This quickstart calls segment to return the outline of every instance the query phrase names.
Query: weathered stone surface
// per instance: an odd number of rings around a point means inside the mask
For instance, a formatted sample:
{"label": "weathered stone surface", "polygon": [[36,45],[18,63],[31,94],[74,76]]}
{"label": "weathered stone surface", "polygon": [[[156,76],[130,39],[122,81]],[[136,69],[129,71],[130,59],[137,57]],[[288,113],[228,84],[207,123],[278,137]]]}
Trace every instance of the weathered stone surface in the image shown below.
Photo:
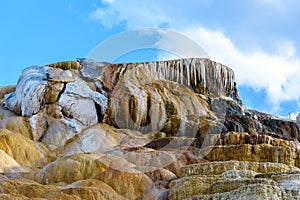
{"label": "weathered stone surface", "polygon": [[29,139],[28,138],[16,133],[13,133],[9,131],[2,131],[1,129],[0,134],[0,149],[2,149],[5,153],[11,157],[16,161],[23,167],[28,168],[34,168],[36,163],[43,157],[43,154],[39,148],[39,146]]}
{"label": "weathered stone surface", "polygon": [[176,137],[163,137],[165,138],[160,138],[153,140],[149,143],[144,146],[152,149],[161,150],[178,149],[186,149],[189,147],[201,147],[201,143],[199,139],[198,138],[194,138]]}
{"label": "weathered stone surface", "polygon": [[233,179],[244,178],[254,178],[258,173],[254,172],[256,171],[248,170],[238,170],[232,169],[234,170],[229,170],[224,172],[224,173],[221,174],[221,177]]}
{"label": "weathered stone surface", "polygon": [[64,120],[68,125],[70,127],[76,132],[80,132],[83,128],[88,127],[97,123],[98,121],[98,116],[95,104],[101,105],[101,109],[103,116],[106,111],[107,107],[107,97],[97,92],[93,91],[84,83],[80,81],[76,81],[71,83],[68,83],[58,102],[61,107],[62,111],[64,115]]}
{"label": "weathered stone surface", "polygon": [[276,162],[299,167],[299,162],[297,161],[299,157],[299,150],[293,148],[287,147],[276,147],[269,145],[262,144],[260,145],[250,145],[246,144],[242,145],[220,146],[218,145],[210,149],[210,147],[200,150],[204,152],[209,151],[205,156],[205,159],[212,161],[218,161],[237,160],[255,162]]}
{"label": "weathered stone surface", "polygon": [[16,85],[12,85],[14,86],[0,86],[0,99],[3,99],[5,95],[13,92],[16,90]]}
{"label": "weathered stone surface", "polygon": [[259,173],[274,172],[282,172],[299,171],[300,169],[294,166],[291,166],[280,163],[262,162],[255,162],[235,161],[227,161],[223,162],[213,162],[197,164],[190,165],[181,168],[181,177],[191,176],[196,175],[219,175],[229,170],[251,170]]}
{"label": "weathered stone surface", "polygon": [[48,199],[65,199],[69,196],[71,196],[71,199],[87,199],[112,200],[118,199],[122,200],[126,200],[127,199],[123,197],[115,192],[104,190],[106,189],[91,187],[75,187],[73,188],[69,188],[63,189],[59,192],[55,194],[55,193],[45,195],[44,197],[45,197]]}
{"label": "weathered stone surface", "polygon": [[103,62],[98,62],[94,60],[90,59],[80,58],[76,60],[80,63],[80,65],[83,67],[80,69],[81,75],[82,73],[83,78],[88,79],[86,80],[96,81],[100,80],[101,75],[103,71],[103,68],[110,64],[109,63]]}
{"label": "weathered stone surface", "polygon": [[0,150],[0,161],[1,159],[0,166],[0,173],[10,173],[25,172],[25,169],[20,166],[15,160],[8,155],[2,150]]}
{"label": "weathered stone surface", "polygon": [[299,146],[300,124],[296,122],[252,110],[247,110],[242,104],[237,91],[233,71],[225,66],[207,59],[192,59],[142,63],[112,64],[83,59],[52,64],[42,67],[34,66],[23,70],[16,87],[0,87],[0,102],[4,107],[0,108],[0,128],[5,130],[0,130],[0,172],[4,174],[0,178],[1,188],[5,193],[0,197],[11,199],[43,198],[50,199],[186,199],[299,199],[299,182],[300,150]]}
{"label": "weathered stone surface", "polygon": [[130,149],[125,149],[115,150],[111,152],[109,152],[113,155],[119,156],[124,158],[129,162],[136,164],[134,165],[146,166],[159,167],[164,165],[161,164],[166,163],[164,166],[171,163],[175,161],[176,161],[176,153],[171,152],[159,151],[155,151],[151,149],[145,148],[140,148],[138,149],[134,148],[132,149],[128,148]]}
{"label": "weathered stone surface", "polygon": [[279,187],[277,186],[273,186],[261,184],[254,184],[250,185],[244,186],[232,191],[224,193],[219,193],[211,195],[205,195],[207,196],[202,195],[198,195],[191,198],[189,199],[196,200],[210,199],[217,200],[222,200],[227,199],[225,200],[236,199],[263,200],[268,199],[281,200],[285,200],[289,199],[285,192]]}
{"label": "weathered stone surface", "polygon": [[80,180],[72,183],[66,186],[67,188],[84,187],[90,187],[101,188],[111,192],[115,192],[115,190],[111,187],[102,181],[101,181],[97,179],[87,179],[85,180]]}
{"label": "weathered stone surface", "polygon": [[73,61],[65,61],[61,62],[50,64],[45,65],[48,66],[55,68],[59,68],[65,70],[77,70],[81,69],[81,66],[79,62]]}
{"label": "weathered stone surface", "polygon": [[258,200],[256,199],[262,200],[270,198],[274,199],[278,199],[286,200],[288,199],[284,191],[280,188],[276,186],[263,185],[257,184],[259,185],[253,184],[255,185],[250,185],[242,187],[238,189],[224,195],[220,194],[220,195],[223,199],[224,197],[228,199],[238,199],[236,198],[245,199],[253,199]]}
{"label": "weathered stone surface", "polygon": [[6,129],[13,132],[18,133],[30,139],[33,139],[32,132],[29,119],[28,118],[19,116],[12,112],[2,107],[0,107],[0,129]]}
{"label": "weathered stone surface", "polygon": [[223,178],[216,176],[210,176],[200,175],[198,176],[193,176],[185,177],[175,180],[171,182],[169,187],[170,187],[169,199],[183,199],[187,198],[201,194],[210,194],[211,190],[211,186],[217,181],[227,180]]}
{"label": "weathered stone surface", "polygon": [[225,66],[219,63],[214,62],[208,59],[203,59],[194,58],[190,59],[185,59],[163,62],[136,63],[108,66],[110,69],[105,71],[104,77],[102,78],[108,87],[110,87],[116,82],[109,80],[113,74],[118,73],[125,76],[132,72],[135,73],[141,77],[150,78],[156,80],[166,80],[180,83],[191,87],[200,94],[209,93],[213,95],[220,96],[223,94],[227,96],[233,96],[235,88],[234,81],[234,74],[232,70]]}
{"label": "weathered stone surface", "polygon": [[79,181],[72,184],[64,187],[51,185],[42,185],[38,183],[26,179],[14,178],[9,179],[5,178],[0,180],[0,186],[2,194],[1,199],[54,199],[72,199],[76,200],[81,199],[122,199],[126,199],[117,193],[109,186],[102,182],[98,180],[93,180]]}
{"label": "weathered stone surface", "polygon": [[[126,149],[121,149],[108,152],[110,154],[121,157],[125,159],[129,162],[132,163],[138,167],[138,169],[145,173],[152,172],[150,171],[155,171],[160,168],[163,168],[168,170],[175,174],[177,177],[179,174],[180,168],[185,165],[190,164],[188,159],[186,157],[183,152],[169,151],[156,151],[151,149],[143,148],[130,148]],[[140,166],[144,166],[145,167],[140,167]]]}
{"label": "weathered stone surface", "polygon": [[257,179],[240,178],[238,179],[228,180],[222,181],[218,181],[213,184],[212,184],[210,193],[213,194],[217,193],[221,193],[230,192],[231,191],[247,185],[265,185],[278,186],[278,184],[274,181],[270,179]]}
{"label": "weathered stone surface", "polygon": [[[9,94],[5,96],[5,106],[16,113],[25,116],[31,116],[39,111],[43,107],[45,103],[54,103],[53,100],[57,100],[59,93],[63,88],[62,82],[70,82],[74,80],[72,73],[68,71],[64,71],[60,69],[56,68],[46,67],[33,66],[23,70],[21,75],[15,92]],[[48,95],[49,91],[52,95]],[[49,85],[48,80],[50,83]]]}
{"label": "weathered stone surface", "polygon": [[49,192],[41,196],[43,198],[51,200],[55,200],[59,199],[63,200],[68,199],[72,199],[76,200],[81,199],[112,199],[110,200],[118,199],[123,200],[127,199],[123,197],[116,192],[109,186],[101,181],[94,179],[91,179],[83,181],[78,181],[70,185],[65,186],[64,188],[60,188]]}
{"label": "weathered stone surface", "polygon": [[51,192],[50,192],[44,195],[43,198],[43,199],[52,200],[79,200],[80,198],[76,196],[70,195],[72,194],[67,194],[61,191],[53,191]]}
{"label": "weathered stone surface", "polygon": [[21,200],[28,199],[28,198],[21,195],[17,195],[7,194],[0,194],[0,198],[4,200]]}
{"label": "weathered stone surface", "polygon": [[220,135],[221,142],[220,143],[222,144],[216,144],[219,145],[223,145],[227,146],[234,145],[251,144],[252,145],[261,144],[265,144],[273,146],[286,147],[297,147],[297,143],[296,145],[293,141],[290,141],[278,138],[275,138],[270,135],[256,134],[251,134],[247,132],[228,132]]}
{"label": "weathered stone surface", "polygon": [[114,169],[98,174],[97,179],[101,180],[112,187],[114,190],[120,194],[128,199],[136,199],[140,196],[148,189],[151,187],[153,183],[149,177],[148,177],[143,173],[137,170],[132,169],[131,171],[125,170],[127,171],[122,171]]}
{"label": "weathered stone surface", "polygon": [[34,179],[38,182],[44,184],[58,183],[69,184],[79,180],[83,180],[92,178],[96,177],[99,173],[104,172],[110,169],[118,169],[134,167],[121,158],[109,155],[105,155],[98,153],[93,153],[91,154],[79,154],[68,156],[63,157],[47,165],[42,169],[36,172]]}
{"label": "weathered stone surface", "polygon": [[299,112],[296,118],[297,123],[300,123],[300,114]]}
{"label": "weathered stone surface", "polygon": [[48,193],[59,189],[59,187],[53,186],[42,185],[37,183],[36,182],[25,179],[15,179],[7,180],[3,179],[5,180],[0,180],[0,186],[2,190],[2,192],[6,194],[19,195],[30,198],[39,198]]}
{"label": "weathered stone surface", "polygon": [[[263,133],[265,133],[273,137],[277,138],[281,138],[287,140],[295,140],[293,139],[299,140],[300,126],[300,124],[290,120],[280,118],[269,114],[263,113],[253,110],[246,110],[245,114],[251,118],[253,119],[251,120],[257,121],[253,123],[255,123],[259,122],[263,127]],[[249,127],[250,126],[246,124],[246,126],[248,126]],[[260,133],[259,131],[256,132]]]}
{"label": "weathered stone surface", "polygon": [[162,181],[170,181],[175,179],[178,177],[175,174],[168,170],[164,169],[155,169],[157,170],[151,169],[143,169],[139,168],[142,172],[145,171],[145,173],[153,182]]}
{"label": "weathered stone surface", "polygon": [[[15,92],[6,95],[5,101],[4,103],[7,108],[22,116],[31,116],[39,113],[45,106],[52,105],[52,112],[47,114],[55,118],[63,117],[65,123],[75,132],[79,132],[84,128],[97,123],[99,121],[98,117],[102,115],[103,116],[106,111],[107,103],[107,98],[105,95],[90,89],[89,84],[81,80],[78,73],[69,71],[63,63],[50,67],[43,67],[35,66],[24,69],[21,75]],[[96,104],[99,105],[99,112],[96,108]],[[44,131],[40,134],[43,135]]]}
{"label": "weathered stone surface", "polygon": [[72,129],[70,129],[66,123],[60,119],[53,117],[53,109],[50,108],[50,106],[46,106],[45,108],[40,111],[37,115],[35,115],[30,118],[30,123],[32,127],[32,130],[33,140],[38,141],[40,141],[48,145],[51,149],[55,149],[64,145],[66,141],[74,136],[75,134]]}
{"label": "weathered stone surface", "polygon": [[[181,168],[181,178],[174,180],[170,183],[170,188],[169,199],[184,199],[188,198],[195,199],[239,199],[242,194],[245,199],[252,198],[249,192],[252,192],[254,197],[258,199],[268,198],[281,199],[286,199],[289,197],[293,197],[297,196],[289,190],[289,194],[287,194],[281,184],[290,189],[294,186],[295,188],[295,183],[291,183],[288,185],[286,181],[285,175],[291,174],[291,176],[299,173],[300,171],[298,168],[278,163],[245,162],[239,161],[229,161],[225,162],[216,162],[201,164],[197,164],[191,165]],[[299,180],[298,177],[294,176],[294,180]],[[265,173],[269,172],[265,175],[259,173]],[[252,190],[257,187],[257,191]],[[282,175],[282,179],[278,177]]]}
{"label": "weathered stone surface", "polygon": [[[109,104],[107,122],[117,127],[138,130],[144,133],[148,133],[154,131],[162,131],[172,135],[193,137],[196,135],[198,126],[197,116],[206,115],[208,111],[205,101],[201,99],[190,90],[172,82],[154,81],[147,83],[142,87],[138,85],[133,85],[130,77],[126,78],[127,83],[119,83],[112,92],[111,96],[111,100]],[[189,113],[185,112],[190,109]]]}
{"label": "weathered stone surface", "polygon": [[[165,62],[138,63],[119,65],[110,65],[106,67],[102,75],[103,86],[107,89],[110,94],[111,98],[109,105],[107,122],[117,127],[137,129],[143,132],[149,132],[155,130],[161,130],[171,135],[194,137],[198,129],[199,121],[196,119],[201,116],[208,115],[209,108],[205,96],[198,95],[198,93],[216,97],[224,95],[232,98],[236,100],[239,99],[235,88],[233,72],[226,67],[208,60],[202,59],[184,59]],[[226,114],[226,107],[222,111]]]}
{"label": "weathered stone surface", "polygon": [[300,183],[299,185],[300,177],[300,173],[299,171],[295,171],[293,172],[275,173],[265,173],[256,175],[256,178],[267,178],[276,181],[280,187],[281,188],[285,191],[288,197],[288,199],[299,199],[300,197],[300,192],[299,194],[300,188]]}
{"label": "weathered stone surface", "polygon": [[102,153],[114,150],[116,148],[125,148],[132,147],[141,146],[150,141],[148,137],[144,136],[140,133],[135,131],[118,129],[115,128],[103,123],[99,123],[86,129],[81,133],[77,135],[70,139],[64,147],[63,154],[66,155],[78,154],[79,153],[98,152]]}

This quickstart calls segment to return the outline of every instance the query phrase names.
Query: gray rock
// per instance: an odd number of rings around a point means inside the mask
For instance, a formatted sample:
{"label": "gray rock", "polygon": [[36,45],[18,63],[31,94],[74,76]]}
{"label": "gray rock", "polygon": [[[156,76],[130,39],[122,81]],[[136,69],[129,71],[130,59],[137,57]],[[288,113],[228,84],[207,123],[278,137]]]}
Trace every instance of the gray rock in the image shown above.
{"label": "gray rock", "polygon": [[[75,133],[85,128],[98,122],[98,116],[99,114],[95,106],[95,103],[100,105],[101,113],[104,117],[107,107],[108,101],[105,92],[101,93],[91,90],[87,83],[79,78],[70,71],[46,66],[45,67],[37,66],[32,66],[23,70],[17,85],[16,91],[6,95],[4,103],[8,109],[22,116],[32,116],[39,113],[46,105],[58,104],[58,106],[53,106],[57,109],[47,112],[41,116],[52,116],[59,119],[57,116],[61,116],[62,119]],[[99,89],[102,90],[102,86],[100,82],[95,83]],[[40,126],[50,126],[46,124]],[[43,130],[40,134],[44,134]]]}
{"label": "gray rock", "polygon": [[58,102],[62,109],[62,112],[64,116],[63,120],[68,124],[68,126],[74,130],[74,132],[80,132],[84,128],[96,124],[98,121],[97,108],[96,110],[95,103],[100,104],[102,113],[105,113],[107,106],[108,101],[106,96],[97,92],[91,90],[88,85],[83,82],[79,81],[75,81],[75,82],[67,84],[65,90],[62,94]]}
{"label": "gray rock", "polygon": [[52,103],[52,101],[56,101],[60,93],[63,89],[63,85],[62,83],[74,81],[72,73],[69,71],[63,71],[62,69],[56,68],[37,66],[33,66],[25,69],[19,78],[18,84],[15,92],[5,95],[5,99],[4,103],[7,108],[16,113],[23,116],[31,116],[35,114],[40,111],[43,107],[45,103]]}
{"label": "gray rock", "polygon": [[102,72],[104,67],[110,64],[111,63],[102,62],[98,62],[94,60],[91,59],[79,58],[76,60],[81,64],[82,68],[80,70],[82,77],[90,81],[95,81],[100,80],[100,76]]}

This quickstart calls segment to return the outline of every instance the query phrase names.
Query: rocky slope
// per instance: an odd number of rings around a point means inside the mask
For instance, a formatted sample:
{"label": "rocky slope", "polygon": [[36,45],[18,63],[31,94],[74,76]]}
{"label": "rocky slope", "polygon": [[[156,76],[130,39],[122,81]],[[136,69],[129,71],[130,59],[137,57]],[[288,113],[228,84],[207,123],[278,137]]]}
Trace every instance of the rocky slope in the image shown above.
{"label": "rocky slope", "polygon": [[40,66],[32,66],[23,70],[16,86],[0,87],[0,173],[0,196],[4,199],[109,199],[300,199],[300,162],[299,137],[300,127],[299,123],[245,108],[238,94],[233,71],[222,64],[206,59],[193,58],[160,62],[112,64],[83,59]]}

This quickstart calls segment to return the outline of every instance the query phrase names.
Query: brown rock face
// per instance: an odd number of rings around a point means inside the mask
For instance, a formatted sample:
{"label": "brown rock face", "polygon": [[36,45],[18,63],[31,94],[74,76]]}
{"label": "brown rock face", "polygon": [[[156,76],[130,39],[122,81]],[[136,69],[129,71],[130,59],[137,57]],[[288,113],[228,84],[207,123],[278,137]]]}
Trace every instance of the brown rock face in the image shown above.
{"label": "brown rock face", "polygon": [[[233,161],[228,161],[226,162],[214,162],[206,164],[197,164],[186,166],[181,169],[181,178],[171,182],[170,187],[169,199],[234,199],[239,198],[242,196],[247,199],[252,198],[251,195],[258,199],[270,198],[279,199],[284,199],[295,198],[290,194],[286,194],[293,186],[287,186],[285,190],[281,185],[285,185],[280,182],[291,173],[298,173],[300,172],[298,168],[278,163],[251,162]],[[232,174],[239,174],[239,176],[232,176]],[[256,187],[258,191],[254,191]],[[256,172],[260,175],[255,175]],[[250,174],[249,171],[253,171]]]}
{"label": "brown rock face", "polygon": [[109,155],[105,155],[98,153],[94,153],[92,154],[77,154],[69,156],[66,156],[51,163],[47,165],[42,169],[36,172],[34,179],[38,182],[43,184],[60,183],[65,183],[69,184],[79,180],[83,180],[87,179],[94,178],[100,173],[104,172],[112,168],[115,169],[119,169],[119,168],[131,166],[130,163],[128,163],[122,158]]}
{"label": "brown rock face", "polygon": [[9,156],[19,163],[22,167],[29,168],[35,168],[35,164],[43,157],[43,151],[40,150],[38,145],[29,139],[19,134],[8,131],[1,131],[0,129],[0,149],[1,149]]}
{"label": "brown rock face", "polygon": [[152,182],[151,179],[144,174],[139,171],[133,169],[129,172],[130,171],[122,171],[113,169],[99,174],[96,178],[104,182],[110,186],[117,192],[123,196],[129,199],[135,199],[142,195],[143,193],[144,192],[152,186]]}
{"label": "brown rock face", "polygon": [[209,115],[210,110],[205,98],[198,94],[203,94],[208,96],[217,97],[222,95],[231,97],[240,103],[239,98],[234,83],[234,75],[232,70],[220,64],[204,59],[186,59],[164,62],[138,63],[119,65],[110,65],[106,67],[102,75],[103,85],[108,91],[110,99],[106,122],[117,127],[135,129],[145,133],[162,130],[168,134],[181,136],[194,137],[198,129],[199,121],[199,117]]}
{"label": "brown rock face", "polygon": [[120,64],[113,64],[86,59],[82,59],[26,68],[22,73],[16,86],[0,87],[0,186],[0,198],[5,199],[99,199],[138,199],[142,200],[187,199],[299,199],[300,161],[299,139],[300,127],[299,123],[245,108],[240,100],[234,79],[234,73],[230,68],[208,59],[190,58],[170,61]]}
{"label": "brown rock face", "polygon": [[24,136],[30,138],[28,139],[33,139],[33,136],[31,130],[30,122],[28,118],[19,116],[12,112],[3,108],[4,107],[0,107],[0,129],[6,129],[16,133],[18,133]]}
{"label": "brown rock face", "polygon": [[5,95],[9,94],[10,93],[15,91],[16,90],[16,86],[4,86],[0,87],[0,99],[3,99]]}

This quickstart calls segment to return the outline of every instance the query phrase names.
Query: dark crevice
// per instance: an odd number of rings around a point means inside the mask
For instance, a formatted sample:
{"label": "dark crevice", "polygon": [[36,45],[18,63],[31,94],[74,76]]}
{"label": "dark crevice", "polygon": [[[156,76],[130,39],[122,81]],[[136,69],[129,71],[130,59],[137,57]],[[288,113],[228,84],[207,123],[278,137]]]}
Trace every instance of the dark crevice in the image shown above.
{"label": "dark crevice", "polygon": [[64,92],[66,88],[67,83],[66,85],[66,83],[62,83],[64,84],[63,88],[60,93],[59,93],[56,101],[60,101],[59,100],[61,96]]}
{"label": "dark crevice", "polygon": [[95,106],[97,114],[98,122],[100,122],[98,123],[103,122],[104,116],[102,113],[102,109],[100,105],[96,103],[95,102]]}

